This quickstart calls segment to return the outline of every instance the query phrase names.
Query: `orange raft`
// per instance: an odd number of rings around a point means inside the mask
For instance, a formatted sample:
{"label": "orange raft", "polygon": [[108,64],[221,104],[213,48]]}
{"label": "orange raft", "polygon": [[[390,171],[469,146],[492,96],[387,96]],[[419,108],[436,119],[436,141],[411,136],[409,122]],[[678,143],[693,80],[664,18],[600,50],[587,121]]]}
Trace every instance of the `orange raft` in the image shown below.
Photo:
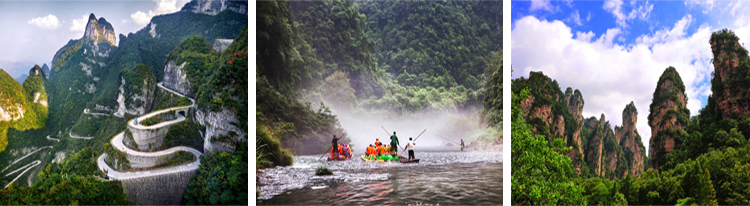
{"label": "orange raft", "polygon": [[341,161],[350,160],[351,158],[351,156],[341,155],[329,155],[328,157],[328,161]]}

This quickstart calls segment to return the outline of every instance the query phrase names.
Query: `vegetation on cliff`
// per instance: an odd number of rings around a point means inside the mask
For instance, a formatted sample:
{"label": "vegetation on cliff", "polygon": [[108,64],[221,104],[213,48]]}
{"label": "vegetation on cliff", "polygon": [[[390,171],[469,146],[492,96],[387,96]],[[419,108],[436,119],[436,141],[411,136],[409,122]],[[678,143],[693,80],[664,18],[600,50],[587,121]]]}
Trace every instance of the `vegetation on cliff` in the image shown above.
{"label": "vegetation on cliff", "polygon": [[35,102],[34,104],[36,93],[40,93],[36,100],[47,100],[45,85],[46,78],[42,75],[35,75],[35,71],[42,71],[37,64],[30,71],[31,76],[26,79],[22,85],[15,81],[11,76],[0,68],[0,107],[2,110],[0,114],[8,116],[0,117],[0,148],[0,152],[4,151],[8,144],[8,129],[12,128],[18,131],[22,131],[32,129],[38,129],[44,127],[47,119],[48,111],[47,106]]}
{"label": "vegetation on cliff", "polygon": [[248,172],[249,167],[248,162],[247,144],[242,143],[238,145],[235,151],[231,154],[224,152],[219,152],[207,154],[201,157],[201,163],[197,173],[190,182],[184,194],[184,200],[187,205],[236,205],[247,204],[249,199]]}
{"label": "vegetation on cliff", "polygon": [[679,75],[673,67],[669,66],[663,73],[658,81],[656,90],[654,92],[652,102],[650,106],[649,123],[652,129],[652,137],[650,141],[650,167],[657,168],[667,162],[667,157],[672,149],[682,147],[684,139],[689,135],[685,129],[688,124],[690,116],[690,111],[686,108],[687,102],[687,97],[685,93],[685,87]]}

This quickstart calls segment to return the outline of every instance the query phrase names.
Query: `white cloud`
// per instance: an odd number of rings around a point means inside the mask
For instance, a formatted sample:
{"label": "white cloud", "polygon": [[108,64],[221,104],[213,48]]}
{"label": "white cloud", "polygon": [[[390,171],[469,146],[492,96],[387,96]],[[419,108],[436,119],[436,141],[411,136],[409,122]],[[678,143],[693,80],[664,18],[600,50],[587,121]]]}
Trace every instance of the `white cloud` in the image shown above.
{"label": "white cloud", "polygon": [[[572,14],[567,18],[564,21],[572,23],[577,25],[580,26],[582,25],[583,21],[581,18],[578,10],[577,9],[574,13],[570,13]],[[589,14],[590,16],[590,13]],[[588,22],[588,19],[587,20]]]}
{"label": "white cloud", "polygon": [[629,26],[627,22],[636,18],[643,20],[647,20],[651,11],[653,10],[653,4],[649,4],[648,1],[643,4],[639,6],[636,3],[636,1],[632,1],[630,6],[634,7],[629,14],[625,14],[623,11],[623,4],[622,0],[608,0],[604,2],[603,9],[613,14],[616,19],[616,23],[621,27],[625,28]]}
{"label": "white cloud", "polygon": [[700,6],[704,8],[702,12],[705,14],[707,14],[711,11],[712,11],[715,6],[715,1],[713,0],[687,0],[686,2],[685,0],[685,5],[691,7],[691,8],[695,6]]}
{"label": "white cloud", "polygon": [[643,44],[651,46],[655,45],[657,43],[666,42],[675,40],[685,37],[687,29],[694,20],[690,14],[684,16],[681,20],[679,20],[671,30],[667,28],[657,31],[652,35],[643,35],[637,38],[636,41],[639,44]]}
{"label": "white cloud", "polygon": [[60,27],[62,25],[61,24],[57,17],[51,14],[49,14],[49,15],[32,19],[28,21],[29,24],[34,25],[40,28],[50,30],[54,30]]}
{"label": "white cloud", "polygon": [[141,25],[145,25],[149,23],[151,18],[155,16],[165,14],[177,12],[189,1],[187,0],[153,0],[156,4],[154,10],[149,10],[148,12],[138,11],[134,12],[136,13],[131,14],[131,18],[136,24]]}
{"label": "white cloud", "polygon": [[148,24],[150,20],[154,15],[152,12],[153,11],[149,11],[150,14],[147,14],[141,11],[134,12],[136,13],[131,14],[131,17],[135,23],[140,25],[144,25]]}
{"label": "white cloud", "polygon": [[552,7],[549,0],[531,0],[530,12],[531,11],[540,10],[553,11]]}
{"label": "white cloud", "polygon": [[[697,98],[710,94],[710,79],[713,68],[710,62],[712,55],[708,41],[712,31],[710,27],[703,25],[693,35],[687,35],[683,29],[692,22],[692,17],[687,16],[675,23],[673,28],[640,37],[640,41],[633,45],[623,45],[613,42],[623,32],[618,28],[612,28],[592,42],[591,39],[597,35],[592,32],[577,32],[574,37],[570,27],[559,21],[548,22],[529,16],[518,20],[512,33],[512,37],[511,50],[513,54],[514,78],[527,75],[532,71],[541,71],[552,79],[556,79],[563,90],[568,87],[581,90],[586,103],[583,112],[585,118],[593,116],[599,118],[603,112],[613,126],[622,124],[622,111],[632,100],[639,112],[636,126],[646,148],[652,133],[647,119],[651,102],[659,77],[667,67],[672,66],[677,69],[686,87],[686,93],[689,99],[687,107],[693,115],[697,114],[702,102]],[[750,36],[750,29],[746,29],[743,34]]]}
{"label": "white cloud", "polygon": [[71,22],[71,27],[68,29],[71,31],[80,32],[84,32],[86,28],[85,28],[87,24],[89,19],[89,15],[81,15],[83,16],[79,19],[72,19]]}

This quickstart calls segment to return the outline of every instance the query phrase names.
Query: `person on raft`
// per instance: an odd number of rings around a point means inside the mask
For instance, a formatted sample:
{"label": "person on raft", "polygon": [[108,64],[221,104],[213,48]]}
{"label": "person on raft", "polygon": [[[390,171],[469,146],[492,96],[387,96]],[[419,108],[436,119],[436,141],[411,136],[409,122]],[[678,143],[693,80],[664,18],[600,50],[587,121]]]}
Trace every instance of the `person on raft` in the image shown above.
{"label": "person on raft", "polygon": [[348,144],[344,144],[342,148],[343,148],[341,153],[343,153],[347,158],[351,158],[352,155],[349,148]]}
{"label": "person on raft", "polygon": [[370,144],[367,148],[366,151],[366,155],[367,159],[371,159],[370,160],[374,159],[375,148],[374,145]]}
{"label": "person on raft", "polygon": [[409,141],[406,145],[406,149],[408,150],[408,160],[411,161],[415,159],[413,148],[415,144],[411,137],[410,136]]}
{"label": "person on raft", "polygon": [[338,147],[338,143],[337,143],[339,139],[340,139],[344,136],[342,134],[342,136],[337,138],[335,134],[333,135],[332,144],[332,152],[336,154],[337,156],[338,154],[339,149]]}
{"label": "person on raft", "polygon": [[390,150],[391,154],[397,154],[398,152],[398,148],[400,145],[398,138],[396,135],[396,132],[394,131],[392,136],[389,138],[391,139],[390,146]]}

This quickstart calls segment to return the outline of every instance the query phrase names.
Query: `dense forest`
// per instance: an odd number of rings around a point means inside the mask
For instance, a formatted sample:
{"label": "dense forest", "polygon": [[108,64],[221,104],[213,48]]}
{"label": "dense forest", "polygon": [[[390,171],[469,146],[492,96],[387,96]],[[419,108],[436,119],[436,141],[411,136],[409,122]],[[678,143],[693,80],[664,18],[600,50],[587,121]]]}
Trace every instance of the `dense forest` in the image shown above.
{"label": "dense forest", "polygon": [[713,63],[715,71],[711,82],[713,94],[708,96],[708,104],[693,117],[685,107],[687,102],[682,81],[674,68],[668,67],[660,78],[650,107],[649,122],[653,133],[650,146],[650,162],[639,176],[626,175],[618,178],[595,176],[591,177],[576,174],[573,162],[567,154],[573,148],[565,145],[564,139],[546,137],[538,132],[534,132],[521,107],[533,92],[526,88],[518,88],[513,84],[512,107],[512,155],[512,198],[513,204],[536,204],[663,205],[740,205],[750,203],[750,194],[747,189],[750,184],[750,147],[746,138],[750,133],[747,127],[750,122],[750,114],[747,107],[747,75],[750,69],[747,50],[739,45],[739,38],[730,30],[724,29],[713,33],[709,41],[714,55]]}
{"label": "dense forest", "polygon": [[[346,133],[341,127],[337,115],[343,112],[364,115],[407,116],[435,112],[482,111],[484,101],[490,108],[485,108],[483,115],[491,122],[492,132],[486,132],[483,139],[491,143],[499,140],[502,103],[502,5],[495,2],[478,1],[450,2],[397,2],[336,0],[332,1],[292,2],[282,1],[258,2],[257,59],[256,93],[258,101],[256,109],[257,166],[290,165],[293,161],[292,154],[319,154],[330,146],[330,136]],[[485,98],[485,93],[492,95],[489,100]],[[484,87],[492,87],[489,92]]]}

